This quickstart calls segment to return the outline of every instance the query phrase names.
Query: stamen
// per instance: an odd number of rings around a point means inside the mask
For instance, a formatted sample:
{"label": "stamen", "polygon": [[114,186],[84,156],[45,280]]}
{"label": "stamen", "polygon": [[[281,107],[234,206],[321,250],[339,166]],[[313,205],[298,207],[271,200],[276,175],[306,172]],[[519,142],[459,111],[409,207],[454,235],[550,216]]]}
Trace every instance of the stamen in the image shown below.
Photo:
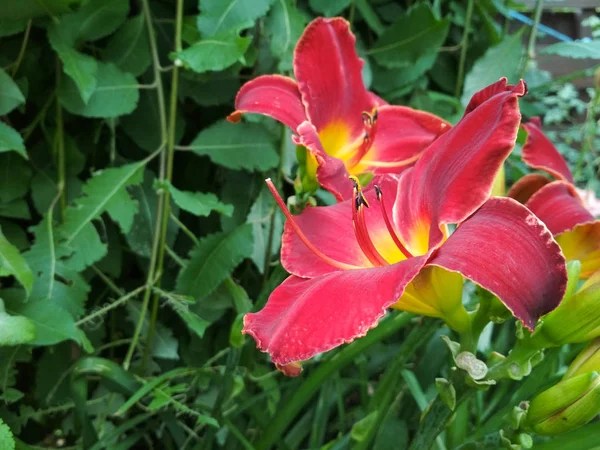
{"label": "stamen", "polygon": [[304,234],[294,219],[294,216],[291,214],[270,178],[264,180],[275,199],[275,200],[288,221],[288,222],[304,245],[318,257],[331,266],[339,268],[343,270],[358,269],[363,268],[361,267],[344,263],[333,259],[324,254],[313,245]]}
{"label": "stamen", "polygon": [[353,167],[359,164],[361,160],[369,151],[375,134],[377,118],[378,118],[378,112],[375,108],[372,114],[366,111],[362,112],[362,120],[365,127],[365,132],[362,144],[357,149],[355,153],[347,162],[347,167]]}
{"label": "stamen", "polygon": [[381,189],[378,185],[374,185],[376,192],[376,197],[379,203],[381,208],[381,212],[385,222],[388,231],[394,242],[399,249],[404,255],[405,257],[410,258],[413,256],[406,248],[402,243],[393,228],[385,207],[385,205],[382,196],[383,195]]}
{"label": "stamen", "polygon": [[362,193],[362,189],[358,178],[354,176],[349,176],[354,186],[354,202],[352,214],[355,234],[360,247],[365,255],[374,266],[381,266],[388,265],[388,263],[378,251],[371,240],[369,236],[364,215],[364,207],[370,207],[366,199]]}

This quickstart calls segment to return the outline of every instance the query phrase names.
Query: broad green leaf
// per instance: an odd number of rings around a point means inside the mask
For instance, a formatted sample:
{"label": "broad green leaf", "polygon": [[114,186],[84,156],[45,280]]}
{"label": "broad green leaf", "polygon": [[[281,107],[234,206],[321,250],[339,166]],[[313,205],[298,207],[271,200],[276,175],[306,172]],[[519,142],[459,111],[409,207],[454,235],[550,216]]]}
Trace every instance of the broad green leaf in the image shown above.
{"label": "broad green leaf", "polygon": [[32,174],[32,170],[28,163],[20,156],[11,152],[9,153],[0,154],[0,202],[9,202],[20,198],[26,194],[30,186]]}
{"label": "broad green leaf", "polygon": [[522,32],[519,32],[511,36],[505,38],[501,43],[496,46],[489,48],[483,56],[477,60],[470,71],[465,78],[464,87],[461,102],[464,105],[468,104],[472,96],[481,89],[497,81],[502,77],[507,77],[509,82],[513,83],[517,81],[520,66],[523,47],[521,40]]}
{"label": "broad green leaf", "polygon": [[324,16],[331,17],[340,14],[343,10],[349,6],[352,0],[309,0],[309,5],[315,12],[323,14]]}
{"label": "broad green leaf", "polygon": [[16,20],[27,20],[35,17],[48,15],[53,16],[69,12],[76,8],[84,0],[23,0],[13,1],[9,0],[3,2],[2,8],[0,8],[0,19]]}
{"label": "broad green leaf", "polygon": [[133,75],[122,71],[114,64],[104,63],[98,63],[97,77],[97,83],[87,102],[81,97],[78,87],[71,79],[62,80],[58,93],[61,104],[70,112],[74,114],[92,118],[112,118],[129,114],[134,111],[139,99],[139,91],[137,81]]}
{"label": "broad green leaf", "polygon": [[198,216],[207,216],[213,211],[223,214],[227,216],[231,216],[233,212],[233,206],[220,202],[216,195],[209,193],[182,191],[171,185],[169,188],[170,194],[175,202],[181,209]]}
{"label": "broad green leaf", "polygon": [[29,343],[35,339],[35,326],[27,318],[20,316],[12,316],[6,313],[2,299],[0,299],[0,346],[11,346]]}
{"label": "broad green leaf", "polygon": [[[279,211],[269,190],[265,187],[261,192],[250,210],[247,220],[248,223],[252,224],[254,240],[254,249],[251,257],[259,271],[263,273],[265,265],[265,257],[270,258],[278,253],[281,242],[281,236],[283,232],[283,220]],[[266,255],[272,223],[273,227],[271,238],[270,254]]]}
{"label": "broad green leaf", "polygon": [[[153,337],[151,347],[151,356],[158,358],[175,360],[179,359],[178,350],[178,341],[173,335],[172,331],[157,321],[153,334]],[[139,320],[141,311],[141,306],[139,302],[129,302],[127,305],[128,318],[132,323],[137,324]],[[148,331],[149,325],[148,315],[147,314],[143,321],[141,336],[142,340],[145,341]]]}
{"label": "broad green leaf", "polygon": [[199,6],[200,14],[198,17],[198,28],[204,36],[213,36],[221,31],[233,30],[237,32],[242,29],[251,27],[257,19],[266,15],[274,0],[199,0]]}
{"label": "broad green leaf", "polygon": [[25,199],[16,199],[12,201],[7,203],[0,203],[0,217],[5,217],[19,219],[23,219],[27,220],[31,219],[31,214],[27,203]]}
{"label": "broad green leaf", "polygon": [[281,60],[277,68],[281,71],[288,71],[292,69],[292,61],[294,48],[296,43],[302,34],[305,27],[308,21],[306,15],[296,8],[295,3],[291,0],[276,0],[265,23],[265,30],[270,39],[270,48],[273,55]]}
{"label": "broad green leaf", "polygon": [[108,36],[118,29],[121,24],[125,21],[129,10],[129,0],[89,0],[82,5],[76,12],[61,17],[60,22],[60,27],[64,29],[77,41],[93,41]]}
{"label": "broad green leaf", "polygon": [[237,62],[243,60],[243,57],[251,41],[251,37],[242,37],[235,31],[223,32],[209,38],[204,38],[185,49],[180,52],[171,54],[171,59],[178,60],[182,62],[184,66],[198,73],[223,70]]}
{"label": "broad green leaf", "polygon": [[0,37],[6,37],[18,34],[24,31],[27,25],[28,20],[24,19],[18,20],[8,19],[2,17],[2,13],[0,11]]}
{"label": "broad green leaf", "polygon": [[25,102],[25,98],[17,85],[9,75],[4,70],[0,68],[0,116],[7,114],[17,107]]}
{"label": "broad green leaf", "polygon": [[0,419],[0,447],[4,450],[15,450],[15,441],[12,433],[9,427]]}
{"label": "broad green leaf", "polygon": [[123,26],[110,38],[103,52],[103,59],[116,65],[123,71],[131,73],[136,76],[143,74],[151,64],[152,60],[148,40],[147,30],[144,18],[142,14],[127,20]]}
{"label": "broad green leaf", "polygon": [[90,56],[80,52],[75,49],[75,37],[70,31],[53,24],[48,31],[48,36],[50,44],[57,53],[63,64],[63,71],[68,75],[75,85],[84,103],[87,103],[95,90],[97,83],[98,62]]}
{"label": "broad green leaf", "polygon": [[3,152],[15,151],[24,158],[28,159],[23,140],[20,134],[14,129],[9,126],[3,122],[0,122],[0,153]]}
{"label": "broad green leaf", "polygon": [[409,10],[407,14],[401,17],[382,34],[368,54],[374,57],[377,62],[385,67],[392,68],[407,67],[413,65],[421,58],[429,54],[435,55],[438,49],[443,43],[447,35],[450,23],[448,19],[437,19],[428,4],[420,4]]}
{"label": "broad green leaf", "polygon": [[[232,102],[241,85],[238,74],[225,72],[210,72],[201,74],[197,74],[193,72],[187,71],[182,73],[179,82],[179,94],[183,97],[190,98],[201,106],[212,106]],[[178,125],[183,123],[183,121],[178,121]]]}
{"label": "broad green leaf", "polygon": [[279,160],[274,139],[261,125],[244,123],[232,124],[224,120],[202,130],[190,145],[190,150],[199,155],[206,155],[215,163],[233,169],[245,169],[251,171],[255,170],[264,171],[276,167]]}
{"label": "broad green leaf", "polygon": [[8,241],[0,228],[0,271],[13,275],[21,284],[26,290],[29,295],[34,281],[33,275],[27,263],[16,247]]}
{"label": "broad green leaf", "polygon": [[217,233],[203,238],[190,254],[190,259],[187,265],[179,274],[176,285],[179,292],[199,298],[205,297],[215,290],[223,280],[229,276],[242,260],[250,256],[253,250],[252,226],[247,223],[229,233]]}
{"label": "broad green leaf", "polygon": [[106,254],[106,247],[101,241],[91,221],[100,217],[103,212],[107,212],[126,234],[131,228],[134,217],[138,209],[138,202],[132,199],[126,189],[129,185],[138,184],[142,181],[144,161],[115,168],[111,168],[96,172],[92,178],[87,181],[83,188],[83,196],[65,210],[64,221],[57,231],[60,238],[61,256],[69,256],[77,259],[69,266],[74,269],[78,266],[82,268],[98,260]]}
{"label": "broad green leaf", "polygon": [[578,40],[571,42],[562,42],[554,44],[544,48],[541,52],[543,54],[553,54],[569,58],[582,59],[586,58],[595,59],[600,59],[600,39],[585,41]]}
{"label": "broad green leaf", "polygon": [[171,305],[174,310],[185,323],[190,331],[194,333],[201,338],[203,337],[206,329],[211,323],[210,321],[204,319],[199,316],[194,312],[189,310],[189,307],[180,303],[176,304],[171,303]]}

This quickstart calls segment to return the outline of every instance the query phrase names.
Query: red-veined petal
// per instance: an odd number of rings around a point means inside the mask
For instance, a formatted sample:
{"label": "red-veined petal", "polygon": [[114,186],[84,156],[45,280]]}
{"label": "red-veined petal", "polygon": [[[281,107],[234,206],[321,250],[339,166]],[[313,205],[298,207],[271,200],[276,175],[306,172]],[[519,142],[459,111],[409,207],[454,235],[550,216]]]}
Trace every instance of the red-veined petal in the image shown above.
{"label": "red-veined petal", "polygon": [[255,113],[267,115],[283,123],[295,131],[300,124],[306,119],[305,111],[296,82],[288,77],[277,75],[264,75],[256,78],[244,84],[236,96],[235,105],[236,111],[228,116],[228,120],[232,122],[238,122],[243,113]]}
{"label": "red-veined petal", "polygon": [[365,171],[371,171],[375,173],[398,173],[414,164],[421,154],[437,137],[451,128],[450,124],[441,118],[429,113],[402,106],[383,106],[377,109],[377,118],[370,148],[360,161],[359,165]]}
{"label": "red-veined petal", "polygon": [[542,174],[533,173],[535,174],[527,174],[515,182],[506,195],[507,196],[516,200],[520,203],[524,204],[540,189],[552,181]]}
{"label": "red-veined petal", "polygon": [[304,360],[365,335],[386,313],[387,308],[395,302],[402,294],[406,285],[419,273],[425,262],[425,257],[415,257],[394,265],[375,268],[341,271],[327,274],[311,279],[307,279],[291,276],[273,291],[264,309],[257,313],[247,314],[244,318],[244,333],[249,334],[256,340],[259,349],[270,354],[274,364],[283,365]]}
{"label": "red-veined petal", "polygon": [[476,212],[459,226],[453,234],[441,245],[428,264],[436,265],[461,274],[496,295],[526,327],[533,329],[539,317],[553,310],[560,302],[565,291],[567,278],[565,260],[560,248],[545,225],[526,208],[513,199],[495,197],[490,199]]}
{"label": "red-veined petal", "polygon": [[462,118],[455,126],[435,140],[425,151],[414,167],[403,173],[398,187],[399,193],[394,210],[394,219],[403,239],[413,254],[425,254],[427,250],[440,244],[443,239],[444,224],[461,222],[481,206],[490,195],[497,174],[514,145],[521,116],[518,105],[518,98],[526,92],[525,83],[521,82],[511,90],[502,91],[491,97]]}
{"label": "red-veined petal", "polygon": [[522,125],[528,134],[522,150],[522,157],[525,163],[529,165],[530,167],[548,172],[558,179],[567,181],[573,184],[573,176],[565,160],[551,141],[543,133],[541,127],[541,122],[538,117],[534,117],[529,122]]}
{"label": "red-veined petal", "polygon": [[[364,134],[362,111],[370,112],[379,101],[366,90],[362,78],[362,60],[358,57],[355,47],[355,37],[350,31],[348,22],[341,18],[317,18],[307,26],[295,49],[294,58],[294,71],[307,113],[307,117],[320,133],[328,127],[343,128],[346,134],[345,139],[347,144],[353,142]],[[337,149],[326,148],[328,152],[335,153]]]}

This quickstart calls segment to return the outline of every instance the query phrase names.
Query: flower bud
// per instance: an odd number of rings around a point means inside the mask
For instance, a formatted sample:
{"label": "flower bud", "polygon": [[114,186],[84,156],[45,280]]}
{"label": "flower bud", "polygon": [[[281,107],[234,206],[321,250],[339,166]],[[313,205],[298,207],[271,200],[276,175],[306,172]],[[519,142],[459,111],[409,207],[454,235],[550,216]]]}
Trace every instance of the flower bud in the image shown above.
{"label": "flower bud", "polygon": [[532,347],[543,348],[558,346],[569,343],[583,343],[600,336],[600,271],[592,275],[572,296],[566,296],[556,309],[544,317],[527,344]]}
{"label": "flower bud", "polygon": [[588,344],[585,349],[578,354],[569,367],[563,378],[565,380],[584,373],[595,371],[600,373],[600,338],[598,338]]}
{"label": "flower bud", "polygon": [[555,435],[567,432],[583,426],[600,413],[600,377],[597,372],[588,372],[559,382],[556,385],[536,396],[530,403],[524,423],[525,427],[541,435]]}

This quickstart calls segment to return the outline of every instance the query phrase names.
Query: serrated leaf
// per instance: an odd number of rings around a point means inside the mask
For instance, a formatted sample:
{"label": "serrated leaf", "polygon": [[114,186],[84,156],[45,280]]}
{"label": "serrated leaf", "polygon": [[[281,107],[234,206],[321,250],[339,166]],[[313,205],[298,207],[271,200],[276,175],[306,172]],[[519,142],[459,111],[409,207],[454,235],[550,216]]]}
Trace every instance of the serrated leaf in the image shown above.
{"label": "serrated leaf", "polygon": [[206,329],[211,323],[211,322],[202,318],[195,313],[189,310],[188,305],[176,304],[171,304],[174,310],[185,323],[190,331],[194,333],[201,338],[203,337]]}
{"label": "serrated leaf", "polygon": [[32,175],[32,171],[28,163],[21,157],[11,152],[9,153],[0,154],[0,202],[9,202],[20,198],[26,194],[30,185]]}
{"label": "serrated leaf", "polygon": [[270,192],[267,188],[263,188],[249,212],[247,222],[253,225],[254,249],[251,257],[261,274],[264,272],[266,254],[270,232],[271,225],[273,222],[273,229],[271,239],[270,253],[269,258],[278,253],[281,242],[281,236],[283,232],[283,219],[278,209]]}
{"label": "serrated leaf", "polygon": [[309,4],[312,9],[317,12],[322,14],[327,17],[332,17],[340,14],[343,10],[349,6],[352,0],[309,0]]}
{"label": "serrated leaf", "polygon": [[98,63],[98,69],[96,75],[97,83],[86,103],[81,95],[78,87],[70,78],[62,80],[58,93],[61,104],[71,113],[91,118],[113,118],[129,114],[134,111],[139,99],[139,90],[137,81],[133,75],[122,71],[114,64],[106,63]]}
{"label": "serrated leaf", "polygon": [[288,71],[292,69],[292,61],[294,48],[296,43],[302,34],[305,27],[308,22],[308,17],[297,8],[292,0],[276,0],[265,23],[265,30],[270,39],[270,48],[273,55],[281,60],[277,68],[281,71]]}
{"label": "serrated leaf", "polygon": [[213,211],[223,214],[230,217],[233,212],[233,206],[220,202],[216,195],[209,193],[182,191],[171,185],[169,188],[170,194],[175,202],[181,209],[198,216],[207,216]]}
{"label": "serrated leaf", "polygon": [[100,241],[92,221],[100,217],[103,212],[107,212],[126,234],[130,229],[139,204],[127,193],[126,187],[135,184],[139,184],[142,180],[145,161],[143,161],[115,168],[111,168],[96,172],[83,187],[83,196],[76,200],[75,204],[65,209],[64,221],[57,231],[60,238],[61,251],[60,256],[67,256],[72,259],[77,258],[70,267],[74,269],[78,267],[83,268],[102,258],[106,253],[106,247]]}
{"label": "serrated leaf", "polygon": [[464,105],[468,104],[473,94],[486,86],[497,81],[502,77],[507,77],[509,82],[514,83],[517,81],[518,73],[520,67],[523,48],[521,40],[522,31],[511,36],[507,37],[499,44],[488,49],[484,55],[476,61],[472,68],[465,78],[463,93],[460,101]]}
{"label": "serrated leaf", "polygon": [[212,36],[222,31],[231,30],[238,31],[253,26],[256,19],[266,15],[274,0],[199,0],[199,6],[200,14],[198,17],[198,28],[204,36]]}
{"label": "serrated leaf", "polygon": [[12,316],[6,313],[2,299],[0,297],[0,346],[14,346],[29,343],[35,339],[35,327],[33,323],[26,318],[21,316]]}
{"label": "serrated leaf", "polygon": [[179,59],[184,66],[198,73],[222,70],[243,59],[243,57],[251,41],[251,37],[242,37],[235,31],[223,32],[209,38],[205,38],[196,42],[189,47],[177,53],[171,53],[171,60]]}
{"label": "serrated leaf", "polygon": [[14,129],[9,126],[3,122],[0,122],[0,153],[3,152],[15,151],[24,158],[28,159],[23,140],[22,136]]}
{"label": "serrated leaf", "polygon": [[207,156],[215,163],[233,169],[240,169],[265,171],[277,166],[279,159],[273,137],[259,124],[240,123],[232,124],[224,120],[202,130],[189,146],[194,153]]}
{"label": "serrated leaf", "polygon": [[0,270],[4,271],[9,274],[14,276],[26,290],[29,295],[34,281],[33,274],[27,263],[17,248],[8,241],[0,228]]}
{"label": "serrated leaf", "polygon": [[9,427],[0,419],[0,447],[4,450],[15,450],[15,441],[12,433]]}
{"label": "serrated leaf", "polygon": [[546,47],[540,52],[543,54],[553,54],[569,58],[580,59],[590,58],[591,59],[600,59],[600,40],[589,40],[587,41],[578,40],[571,42],[561,42]]}
{"label": "serrated leaf", "polygon": [[217,233],[203,238],[190,254],[190,259],[186,266],[179,274],[176,285],[178,292],[198,298],[205,297],[215,290],[221,282],[225,280],[241,262],[252,254],[253,246],[252,227],[248,223],[237,228],[230,233]]}
{"label": "serrated leaf", "polygon": [[152,61],[144,18],[142,14],[127,20],[123,26],[110,38],[103,52],[103,59],[116,65],[123,71],[131,73],[135,76],[143,74],[148,68]]}
{"label": "serrated leaf", "polygon": [[17,85],[9,75],[4,70],[0,68],[0,115],[4,115],[7,114],[17,107],[25,102],[25,98]]}
{"label": "serrated leaf", "polygon": [[406,15],[402,16],[382,34],[368,54],[374,57],[377,62],[385,67],[392,68],[407,67],[412,65],[418,60],[426,55],[431,54],[435,55],[438,49],[443,43],[447,35],[450,23],[448,19],[437,19],[429,5],[425,4],[419,4],[408,11]]}

